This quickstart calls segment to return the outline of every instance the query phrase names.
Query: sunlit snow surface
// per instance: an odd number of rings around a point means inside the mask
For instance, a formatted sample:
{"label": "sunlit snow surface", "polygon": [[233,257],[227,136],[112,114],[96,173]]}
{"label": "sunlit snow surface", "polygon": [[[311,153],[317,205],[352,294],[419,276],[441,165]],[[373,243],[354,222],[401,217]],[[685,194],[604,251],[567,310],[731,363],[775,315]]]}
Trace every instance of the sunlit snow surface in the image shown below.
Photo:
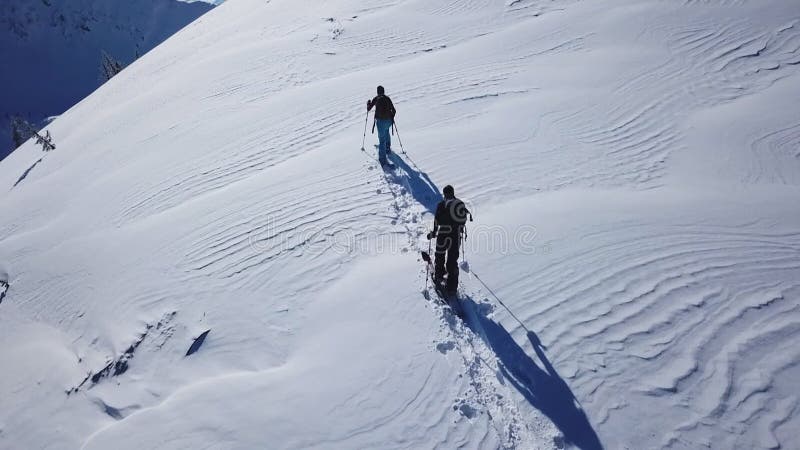
{"label": "sunlit snow surface", "polygon": [[[800,272],[800,9],[795,1],[409,1],[345,0],[326,2],[230,0],[143,57],[49,126],[58,148],[46,154],[31,141],[0,163],[0,294],[0,448],[559,448],[799,448]],[[466,322],[424,295],[426,270],[419,260],[437,191],[451,183],[473,211],[460,290]],[[365,103],[382,83],[398,107],[395,168],[385,172],[378,167],[369,127],[363,153]],[[211,329],[196,353],[185,356],[194,339]]]}

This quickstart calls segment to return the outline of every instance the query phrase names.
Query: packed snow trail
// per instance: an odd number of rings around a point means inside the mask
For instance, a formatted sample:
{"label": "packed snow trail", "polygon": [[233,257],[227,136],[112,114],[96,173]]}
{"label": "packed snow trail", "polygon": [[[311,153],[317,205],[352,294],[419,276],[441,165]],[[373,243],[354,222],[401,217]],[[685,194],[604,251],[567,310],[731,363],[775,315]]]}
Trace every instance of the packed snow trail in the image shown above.
{"label": "packed snow trail", "polygon": [[[466,266],[457,298],[460,318],[451,307],[445,307],[430,282],[425,297],[431,302],[450,332],[436,346],[443,354],[456,350],[462,359],[462,372],[469,380],[472,391],[457,407],[467,417],[485,413],[497,431],[504,448],[528,448],[535,445],[536,437],[552,436],[553,446],[575,445],[583,449],[602,449],[599,438],[569,388],[546,357],[536,334],[526,329],[536,351],[539,363],[526,354],[504,327],[490,319],[495,306],[467,281],[474,276]],[[435,183],[419,168],[415,170],[408,166],[400,155],[393,153],[389,158],[393,167],[383,167],[387,187],[392,196],[392,208],[408,234],[409,243],[417,255],[421,252],[420,238],[427,234],[426,221],[430,221],[436,205],[441,198]],[[552,424],[533,415],[521,416],[509,388],[514,387],[527,400],[551,420]],[[379,170],[381,166],[377,164],[369,168]],[[553,423],[559,431],[554,431]]]}
{"label": "packed snow trail", "polygon": [[[553,443],[564,441],[547,421],[536,416],[521,416],[508,388],[503,382],[502,366],[498,366],[498,359],[491,347],[479,318],[489,320],[484,316],[491,312],[491,304],[484,301],[479,307],[461,290],[457,299],[464,316],[459,318],[451,308],[444,305],[430,283],[426,283],[428,287],[425,297],[447,327],[435,348],[443,354],[457,352],[462,364],[456,370],[469,381],[469,388],[452,408],[470,419],[483,414],[491,423],[503,448],[530,448],[542,443],[543,437],[550,436]],[[411,249],[409,256],[419,255],[422,248],[420,241],[427,233],[425,221],[431,219],[441,195],[433,182],[425,173],[408,166],[400,155],[393,153],[388,158],[395,165],[391,167],[381,167],[379,162],[369,166],[370,170],[383,170],[387,188],[392,195],[392,209],[406,231]]]}

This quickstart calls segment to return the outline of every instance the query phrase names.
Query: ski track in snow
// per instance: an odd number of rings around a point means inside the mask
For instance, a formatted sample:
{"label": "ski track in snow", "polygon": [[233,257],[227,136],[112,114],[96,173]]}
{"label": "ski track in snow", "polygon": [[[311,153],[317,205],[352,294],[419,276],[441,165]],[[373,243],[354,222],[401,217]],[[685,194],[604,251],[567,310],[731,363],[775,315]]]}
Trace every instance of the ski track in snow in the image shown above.
{"label": "ski track in snow", "polygon": [[[462,366],[459,371],[468,381],[469,390],[453,406],[453,410],[471,419],[478,415],[486,415],[502,448],[528,448],[540,445],[544,436],[552,436],[553,442],[558,442],[558,432],[541,417],[521,415],[514,401],[509,387],[504,382],[497,356],[487,344],[478,315],[485,317],[491,315],[492,305],[487,299],[476,304],[471,300],[482,294],[478,291],[460,289],[460,297],[466,301],[460,305],[465,309],[463,318],[458,317],[451,308],[443,305],[432,287],[425,280],[425,274],[421,271],[420,284],[426,283],[427,288],[424,292],[443,322],[442,335],[435,348],[443,354],[456,350]],[[395,215],[393,223],[403,227],[412,251],[418,255],[423,248],[419,243],[426,233],[422,222],[431,220],[431,210],[414,198],[428,193],[431,186],[425,173],[408,166],[402,155],[391,155],[389,159],[395,167],[383,170],[376,160],[368,164],[368,170],[383,172],[387,188],[391,195],[391,209]]]}
{"label": "ski track in snow", "polygon": [[[304,2],[240,0],[224,3],[128,68],[51,125],[59,149],[42,157],[29,142],[0,164],[4,216],[0,220],[0,340],[11,370],[0,382],[0,447],[161,445],[240,448],[273,436],[281,447],[442,448],[797,448],[800,306],[800,222],[795,209],[800,171],[800,122],[796,117],[800,71],[800,10],[790,1],[591,2],[520,0],[428,0]],[[439,192],[451,183],[474,211],[477,225],[536,225],[550,253],[469,252],[475,271],[461,272],[466,321],[435,301],[423,299],[424,269],[402,289],[403,273],[367,274],[377,284],[365,292],[327,291],[387,253],[405,260],[419,255]],[[357,148],[364,121],[364,102],[378,82],[384,84],[399,110],[395,137],[395,170],[383,171],[374,159],[369,127],[365,153]],[[185,355],[194,337],[213,329],[197,354]],[[306,418],[290,416],[294,410],[322,428],[302,433]],[[425,333],[422,337],[380,334],[384,330]],[[120,360],[126,369],[105,378]],[[154,431],[136,442],[138,429]],[[496,304],[495,291],[513,314]],[[366,329],[370,338],[347,334]]]}

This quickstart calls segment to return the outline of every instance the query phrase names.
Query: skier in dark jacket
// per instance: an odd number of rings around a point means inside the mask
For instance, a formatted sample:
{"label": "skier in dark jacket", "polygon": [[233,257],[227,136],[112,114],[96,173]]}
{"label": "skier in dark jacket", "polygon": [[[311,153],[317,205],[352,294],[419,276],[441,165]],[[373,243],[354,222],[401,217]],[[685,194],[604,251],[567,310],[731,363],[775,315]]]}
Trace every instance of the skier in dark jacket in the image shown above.
{"label": "skier in dark jacket", "polygon": [[391,144],[390,131],[393,124],[396,111],[390,98],[384,94],[384,90],[383,86],[377,86],[377,96],[372,99],[367,101],[367,110],[369,111],[375,106],[374,125],[378,127],[379,147],[378,155],[379,161],[384,166],[387,162],[387,153],[391,151]]}
{"label": "skier in dark jacket", "polygon": [[453,186],[448,185],[443,188],[444,199],[437,205],[433,227],[433,231],[426,235],[428,239],[436,238],[436,246],[434,262],[434,282],[441,284],[447,274],[445,291],[451,294],[456,292],[459,273],[458,262],[461,234],[467,221],[467,217],[470,213],[462,201],[455,197]]}

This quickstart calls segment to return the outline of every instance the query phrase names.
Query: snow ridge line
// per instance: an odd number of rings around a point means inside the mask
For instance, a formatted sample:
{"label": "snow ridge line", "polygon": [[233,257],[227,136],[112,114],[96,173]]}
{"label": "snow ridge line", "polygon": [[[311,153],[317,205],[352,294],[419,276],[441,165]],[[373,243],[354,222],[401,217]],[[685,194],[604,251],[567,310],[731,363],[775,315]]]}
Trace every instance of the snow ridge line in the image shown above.
{"label": "snow ridge line", "polygon": [[[459,320],[451,309],[436,301],[430,303],[445,325],[442,329],[443,335],[435,348],[445,355],[452,349],[457,350],[462,362],[464,374],[469,381],[470,389],[462,399],[457,399],[452,408],[469,420],[485,413],[496,434],[503,449],[529,448],[536,440],[513,399],[509,387],[502,383],[503,376],[497,358],[492,349],[488,347],[485,333],[476,314],[490,315],[493,310],[492,304],[485,301],[476,303],[478,311],[467,304],[464,321]],[[419,239],[424,233],[422,223],[425,212],[413,194],[415,187],[409,184],[398,165],[390,171],[382,170],[387,187],[392,197],[392,208],[396,215],[396,220],[404,227],[409,240],[409,247],[418,254],[422,249],[419,245]],[[481,297],[478,291],[460,294],[470,299]],[[428,298],[438,298],[429,285]],[[375,166],[370,165],[367,170],[375,170]],[[420,270],[420,278],[425,277]],[[391,159],[401,158],[397,155]]]}

